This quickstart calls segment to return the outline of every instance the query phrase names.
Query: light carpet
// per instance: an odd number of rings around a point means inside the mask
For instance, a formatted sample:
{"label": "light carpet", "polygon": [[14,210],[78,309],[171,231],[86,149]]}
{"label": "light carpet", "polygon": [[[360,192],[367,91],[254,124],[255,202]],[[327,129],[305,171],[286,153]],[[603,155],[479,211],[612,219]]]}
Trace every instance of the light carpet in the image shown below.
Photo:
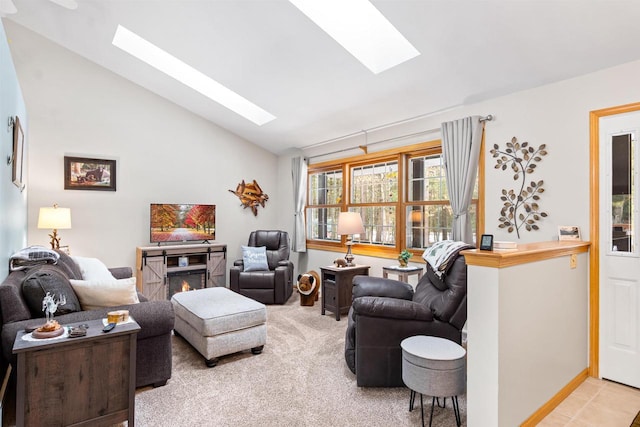
{"label": "light carpet", "polygon": [[[164,387],[139,389],[136,394],[135,418],[137,426],[230,426],[249,425],[272,426],[368,426],[421,426],[419,396],[416,401],[418,407],[409,413],[409,388],[357,388],[355,377],[347,368],[344,358],[344,339],[347,322],[346,315],[338,322],[331,312],[321,316],[320,300],[314,307],[300,307],[298,294],[294,293],[286,305],[267,305],[267,342],[261,355],[253,355],[248,351],[222,357],[217,367],[207,368],[203,357],[182,338],[173,336],[173,376]],[[455,418],[448,398],[446,409],[435,407],[433,425],[438,427],[455,426]],[[466,425],[466,396],[459,396],[462,424]],[[425,397],[425,420],[427,424],[431,399]]]}

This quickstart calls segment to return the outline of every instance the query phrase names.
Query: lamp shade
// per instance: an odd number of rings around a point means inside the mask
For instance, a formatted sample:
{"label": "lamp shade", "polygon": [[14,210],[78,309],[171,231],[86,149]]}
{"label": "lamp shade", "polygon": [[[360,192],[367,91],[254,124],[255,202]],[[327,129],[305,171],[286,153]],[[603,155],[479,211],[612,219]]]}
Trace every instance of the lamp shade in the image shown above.
{"label": "lamp shade", "polygon": [[52,207],[40,207],[37,228],[42,229],[71,229],[71,216],[69,208],[60,208],[56,206]]}
{"label": "lamp shade", "polygon": [[414,223],[420,223],[422,220],[422,211],[420,210],[412,210],[410,214],[410,221]]}
{"label": "lamp shade", "polygon": [[360,234],[365,232],[361,216],[358,212],[340,212],[338,219],[338,224],[337,233],[340,235],[345,235]]}

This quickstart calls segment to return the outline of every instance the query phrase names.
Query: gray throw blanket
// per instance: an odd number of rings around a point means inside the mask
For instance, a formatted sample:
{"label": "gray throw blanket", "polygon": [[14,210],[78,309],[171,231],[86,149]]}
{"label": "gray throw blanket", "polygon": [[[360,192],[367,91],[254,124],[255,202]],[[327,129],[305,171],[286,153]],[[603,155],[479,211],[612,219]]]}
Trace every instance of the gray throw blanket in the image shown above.
{"label": "gray throw blanket", "polygon": [[17,252],[10,257],[10,271],[22,270],[34,266],[44,264],[56,264],[60,256],[55,251],[42,246],[30,246]]}
{"label": "gray throw blanket", "polygon": [[444,240],[436,243],[430,247],[426,248],[422,256],[425,261],[432,267],[436,275],[441,276],[447,269],[449,264],[458,254],[462,250],[475,248],[474,246],[460,241]]}

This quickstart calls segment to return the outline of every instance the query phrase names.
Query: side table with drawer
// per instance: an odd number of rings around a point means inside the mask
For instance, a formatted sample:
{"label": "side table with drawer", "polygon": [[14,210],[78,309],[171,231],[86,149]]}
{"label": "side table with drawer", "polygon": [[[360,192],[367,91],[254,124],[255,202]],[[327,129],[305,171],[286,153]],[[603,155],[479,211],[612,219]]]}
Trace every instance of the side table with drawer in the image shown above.
{"label": "side table with drawer", "polygon": [[334,313],[337,321],[339,321],[341,313],[347,313],[352,304],[352,281],[354,276],[359,275],[368,275],[370,266],[362,265],[358,265],[350,267],[344,267],[340,268],[331,266],[327,267],[321,267],[322,301],[322,307],[321,314],[324,315],[326,309]]}
{"label": "side table with drawer", "polygon": [[65,335],[55,339],[24,340],[25,331],[18,332],[12,352],[17,355],[17,369],[16,416],[17,426],[60,425],[110,425],[127,420],[129,427],[134,426],[135,392],[136,340],[140,327],[135,321],[119,324],[110,332],[102,333],[103,320],[94,320],[64,326],[77,326],[81,323],[88,324],[86,337],[70,338]]}

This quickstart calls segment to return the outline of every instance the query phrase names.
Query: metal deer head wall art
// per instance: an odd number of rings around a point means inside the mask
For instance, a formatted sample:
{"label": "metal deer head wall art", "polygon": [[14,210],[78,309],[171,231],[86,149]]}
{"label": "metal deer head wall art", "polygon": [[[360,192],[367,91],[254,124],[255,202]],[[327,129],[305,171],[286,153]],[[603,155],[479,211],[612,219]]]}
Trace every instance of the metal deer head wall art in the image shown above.
{"label": "metal deer head wall art", "polygon": [[519,143],[514,136],[502,151],[496,143],[490,151],[496,161],[495,168],[505,171],[509,168],[513,174],[513,181],[520,181],[515,189],[502,189],[500,198],[503,202],[503,206],[500,212],[499,223],[499,228],[506,228],[509,233],[515,232],[520,239],[520,230],[523,226],[526,231],[534,231],[539,229],[537,222],[549,214],[540,210],[539,202],[541,195],[544,191],[543,180],[527,182],[528,176],[535,172],[537,165],[547,153],[545,144],[540,145],[537,149],[525,142]]}

